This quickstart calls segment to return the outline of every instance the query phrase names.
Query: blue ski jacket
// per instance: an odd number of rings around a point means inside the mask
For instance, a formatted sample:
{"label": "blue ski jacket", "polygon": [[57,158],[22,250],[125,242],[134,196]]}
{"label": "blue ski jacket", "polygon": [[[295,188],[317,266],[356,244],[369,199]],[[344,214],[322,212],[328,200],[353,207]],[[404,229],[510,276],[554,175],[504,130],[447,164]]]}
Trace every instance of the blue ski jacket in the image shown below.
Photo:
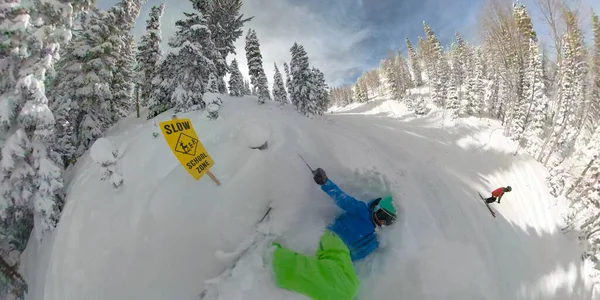
{"label": "blue ski jacket", "polygon": [[331,197],[339,207],[345,211],[339,216],[335,220],[328,228],[339,236],[349,249],[352,261],[360,260],[368,255],[378,247],[379,243],[375,229],[377,227],[372,219],[369,207],[365,202],[359,201],[343,192],[335,183],[328,179],[326,183],[320,188]]}

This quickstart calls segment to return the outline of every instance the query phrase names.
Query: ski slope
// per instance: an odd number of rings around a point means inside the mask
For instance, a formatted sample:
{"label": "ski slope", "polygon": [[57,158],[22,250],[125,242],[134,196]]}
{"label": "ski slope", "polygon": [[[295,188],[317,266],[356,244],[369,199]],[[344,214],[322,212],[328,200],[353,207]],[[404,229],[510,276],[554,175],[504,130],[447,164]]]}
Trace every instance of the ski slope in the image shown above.
{"label": "ski slope", "polygon": [[[280,108],[271,103],[259,105],[254,97],[234,98],[225,96],[219,120],[210,121],[200,112],[181,114],[178,118],[191,118],[199,138],[215,161],[212,171],[223,183],[219,188],[206,176],[197,182],[181,167],[161,135],[155,138],[152,132],[160,132],[153,121],[131,118],[124,120],[106,135],[119,152],[118,168],[125,181],[117,190],[107,181],[101,181],[101,169],[86,153],[69,174],[69,198],[57,231],[40,245],[31,240],[25,255],[23,269],[31,288],[27,299],[63,300],[130,299],[160,300],[169,299],[194,299],[202,289],[204,281],[216,277],[228,264],[214,257],[217,251],[232,251],[249,235],[269,204],[273,206],[268,231],[278,236],[280,244],[305,254],[315,253],[322,230],[340,211],[313,181],[299,154],[313,166],[325,168],[330,178],[350,194],[365,201],[391,192],[401,215],[397,224],[380,230],[382,247],[356,266],[362,284],[357,299],[587,299],[595,296],[579,256],[581,247],[560,232],[560,203],[550,196],[544,182],[545,170],[527,155],[512,156],[516,145],[502,136],[499,125],[487,120],[467,119],[455,126],[440,128],[440,119],[435,111],[424,117],[416,118],[396,102],[379,100],[310,119],[301,116],[291,107]],[[223,299],[308,299],[275,287],[269,263],[270,248],[264,247],[245,256],[229,279],[215,281]],[[487,195],[492,189],[508,185],[514,188],[499,204],[490,205],[497,215],[494,219],[476,193]],[[261,151],[250,148],[261,144],[268,140],[268,149]],[[170,119],[172,111],[158,116],[156,122]]]}

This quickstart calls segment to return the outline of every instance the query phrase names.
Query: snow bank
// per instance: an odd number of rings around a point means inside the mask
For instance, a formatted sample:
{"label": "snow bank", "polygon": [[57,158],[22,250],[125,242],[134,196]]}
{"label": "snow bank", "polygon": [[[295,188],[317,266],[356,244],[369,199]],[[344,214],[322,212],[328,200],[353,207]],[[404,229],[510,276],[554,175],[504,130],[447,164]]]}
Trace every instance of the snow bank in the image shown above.
{"label": "snow bank", "polygon": [[[475,119],[450,128],[438,128],[439,120],[436,111],[418,119],[387,101],[355,107],[345,112],[309,119],[299,115],[289,106],[278,108],[273,102],[258,106],[254,97],[235,98],[224,96],[218,120],[211,121],[198,111],[177,116],[191,119],[201,141],[216,163],[211,170],[223,183],[219,187],[205,177],[196,182],[178,162],[163,139],[151,136],[156,129],[152,121],[130,118],[117,125],[106,136],[116,148],[101,143],[94,159],[109,160],[110,148],[126,149],[126,153],[118,162],[127,183],[117,191],[101,182],[92,158],[86,154],[78,162],[69,178],[67,206],[51,243],[40,246],[47,260],[35,275],[30,268],[26,277],[36,283],[30,297],[49,300],[142,299],[195,299],[205,281],[217,277],[227,266],[227,255],[216,257],[215,253],[231,253],[249,235],[269,204],[273,206],[269,230],[282,245],[304,254],[314,254],[323,229],[340,211],[314,183],[299,153],[314,167],[323,167],[331,178],[355,198],[366,201],[390,193],[401,213],[397,224],[380,230],[381,248],[355,265],[362,284],[357,299],[590,299],[592,286],[583,272],[580,247],[560,233],[559,214],[544,182],[545,170],[526,155],[513,156],[514,149],[509,141],[496,132],[496,125]],[[272,282],[269,248],[265,245],[244,257],[230,279],[218,281],[222,299],[307,299],[302,296],[277,288]],[[504,185],[512,185],[513,191],[492,207],[498,215],[494,219],[477,195]],[[267,140],[270,147],[261,152],[251,148]],[[168,120],[173,112],[167,112],[157,117],[157,121]]]}
{"label": "snow bank", "polygon": [[120,173],[117,168],[117,158],[119,157],[119,153],[115,149],[112,143],[108,139],[104,138],[100,138],[95,141],[90,150],[90,156],[94,162],[100,166],[103,176],[101,180],[109,179],[109,180],[113,185],[115,187],[120,187],[124,180],[123,177]]}
{"label": "snow bank", "polygon": [[262,147],[266,145],[271,134],[271,130],[267,122],[259,121],[249,121],[251,122],[244,123],[240,129],[240,137],[243,143],[248,147],[254,149]]}

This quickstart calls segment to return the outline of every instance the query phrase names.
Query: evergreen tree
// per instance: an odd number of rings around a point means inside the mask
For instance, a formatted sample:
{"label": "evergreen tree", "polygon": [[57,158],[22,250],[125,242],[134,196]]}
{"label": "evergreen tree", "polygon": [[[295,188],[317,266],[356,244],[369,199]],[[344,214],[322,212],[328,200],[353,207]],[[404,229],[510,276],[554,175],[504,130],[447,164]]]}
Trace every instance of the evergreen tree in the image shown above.
{"label": "evergreen tree", "polygon": [[171,98],[175,89],[178,70],[170,63],[176,60],[176,56],[173,52],[167,55],[167,56],[157,63],[157,66],[154,72],[155,74],[151,81],[151,95],[150,93],[148,120],[166,111],[174,106],[174,103]]}
{"label": "evergreen tree", "polygon": [[153,96],[161,87],[156,85],[154,80],[157,75],[160,67],[159,63],[162,59],[163,55],[160,45],[162,41],[161,24],[161,18],[164,11],[165,3],[152,7],[149,18],[146,22],[146,33],[142,36],[141,41],[137,49],[137,67],[140,96],[140,105],[144,106],[149,105],[149,111],[148,118],[152,118],[157,115],[163,112],[162,110],[166,105],[165,97],[158,98]]}
{"label": "evergreen tree", "polygon": [[353,91],[354,97],[354,102],[363,103],[369,102],[368,101],[368,96],[367,92],[366,85],[363,80],[359,78],[357,82],[354,86],[354,93]]}
{"label": "evergreen tree", "polygon": [[516,141],[520,140],[523,132],[527,124],[527,117],[529,113],[530,102],[528,96],[523,93],[527,90],[531,91],[531,88],[527,86],[528,82],[525,79],[527,68],[531,61],[532,57],[530,42],[537,42],[536,34],[533,28],[532,22],[526,9],[525,5],[515,2],[513,10],[513,17],[516,24],[518,34],[515,46],[513,44],[514,52],[518,55],[511,60],[512,64],[509,66],[513,70],[512,74],[514,79],[515,101],[510,106],[509,134],[512,139]]}
{"label": "evergreen tree", "polygon": [[400,71],[397,67],[396,58],[393,52],[389,52],[388,56],[382,63],[382,69],[385,81],[386,90],[390,98],[398,100],[402,99],[403,95],[400,79],[401,78]]}
{"label": "evergreen tree", "polygon": [[412,77],[412,80],[415,86],[422,86],[423,84],[421,67],[419,61],[418,56],[411,43],[409,39],[406,37],[405,39],[408,51],[409,64],[410,68],[410,73]]}
{"label": "evergreen tree", "polygon": [[524,134],[528,142],[527,149],[532,154],[536,154],[541,146],[540,142],[544,133],[546,113],[549,101],[546,95],[546,89],[544,79],[544,70],[542,64],[542,57],[539,53],[539,50],[536,43],[532,39],[531,44],[532,57],[525,78],[527,88],[524,93],[530,104],[527,126]]}
{"label": "evergreen tree", "polygon": [[563,41],[563,58],[559,68],[560,84],[558,92],[560,101],[556,117],[555,127],[551,136],[551,147],[544,161],[544,165],[548,162],[554,152],[558,152],[558,156],[551,165],[555,166],[567,157],[570,153],[574,145],[577,134],[580,129],[584,96],[585,82],[587,66],[586,57],[586,53],[583,41],[583,34],[578,27],[576,15],[571,11],[566,11],[565,15],[567,23],[567,31],[564,36]]}
{"label": "evergreen tree", "polygon": [[425,48],[426,50],[425,54],[428,76],[431,87],[431,96],[435,104],[436,104],[442,107],[446,107],[446,98],[448,90],[448,80],[449,76],[448,68],[448,64],[443,54],[443,50],[439,41],[430,27],[424,22],[424,27],[426,35]]}
{"label": "evergreen tree", "polygon": [[229,54],[236,54],[234,44],[237,39],[243,35],[243,27],[246,22],[250,21],[253,17],[248,18],[244,18],[244,15],[240,13],[242,6],[242,0],[210,0],[210,11],[201,11],[207,16],[212,39],[219,54],[215,60],[217,71],[217,80],[218,88],[220,93],[226,93],[226,87],[223,79],[228,70],[225,60]]}
{"label": "evergreen tree", "polygon": [[222,79],[218,79],[216,73],[211,73],[210,72],[209,77],[207,84],[207,88],[206,92],[211,93],[220,93],[220,80]]}
{"label": "evergreen tree", "polygon": [[[459,73],[453,72],[450,77],[450,81],[447,87],[447,100],[445,110],[446,108],[449,112],[452,120],[456,120],[461,113],[465,111],[466,105],[461,105],[459,98],[458,92],[458,88],[460,79]],[[443,83],[438,83],[438,87],[443,87]],[[442,66],[437,67],[441,70],[444,69]]]}
{"label": "evergreen tree", "polygon": [[310,97],[312,110],[309,112],[312,114],[317,114],[322,115],[326,111],[329,106],[328,88],[325,80],[324,75],[319,69],[313,68],[311,70],[311,79],[310,77],[312,87],[310,89],[311,93]]}
{"label": "evergreen tree", "polygon": [[588,128],[593,129],[597,128],[600,124],[600,19],[597,14],[593,13],[592,20],[593,31],[594,39],[594,50],[592,60],[591,75],[592,79],[591,88],[591,98],[590,107],[587,120]]}
{"label": "evergreen tree", "polygon": [[135,21],[139,15],[142,3],[146,0],[123,0],[109,10],[116,27],[116,32],[115,36],[108,39],[114,44],[116,55],[112,79],[110,85],[113,96],[110,99],[109,111],[110,119],[110,125],[115,124],[116,122],[130,113],[133,107],[133,98],[132,91],[134,83],[134,67],[136,63],[133,35],[131,34]]}
{"label": "evergreen tree", "polygon": [[[1,229],[0,240],[7,238],[9,243],[16,242],[21,237],[29,235],[33,222],[36,239],[41,240],[45,233],[53,230],[59,219],[63,194],[63,184],[62,171],[56,156],[52,154],[51,145],[56,137],[54,133],[55,118],[49,107],[45,92],[46,74],[54,74],[54,66],[61,44],[66,44],[71,37],[71,30],[74,14],[90,5],[88,1],[33,2],[31,8],[26,8],[17,0],[0,6],[0,64],[2,75],[0,79],[0,98],[2,102],[0,109],[0,136],[2,151],[0,162],[1,175],[0,180],[1,197],[5,205],[0,205],[0,223]],[[22,252],[24,245],[20,244],[17,250]],[[65,5],[73,9],[64,9]],[[1,245],[7,241],[0,241]]]}
{"label": "evergreen tree", "polygon": [[273,94],[274,101],[281,105],[287,103],[287,96],[286,91],[284,85],[282,76],[276,64],[274,62],[275,74],[274,72]]}
{"label": "evergreen tree", "polygon": [[109,114],[111,118],[111,124],[115,123],[119,120],[125,117],[132,111],[134,106],[133,91],[135,75],[134,70],[136,63],[134,52],[134,43],[133,36],[129,33],[125,33],[124,36],[125,43],[120,46],[116,60],[115,70],[112,82],[111,88],[113,91],[113,95],[112,99],[114,100],[109,108]]}
{"label": "evergreen tree", "polygon": [[229,82],[229,91],[231,96],[241,97],[245,94],[244,91],[244,80],[240,70],[239,69],[238,64],[236,59],[234,58],[231,64],[230,68],[231,74]]}
{"label": "evergreen tree", "polygon": [[470,64],[468,47],[457,31],[455,34],[456,42],[453,46],[452,50],[454,52],[452,56],[453,60],[452,69],[455,77],[456,83],[459,88],[465,83],[470,70],[471,69]]}
{"label": "evergreen tree", "polygon": [[252,86],[256,89],[258,93],[259,103],[263,104],[266,100],[270,100],[270,97],[268,87],[268,83],[263,67],[262,59],[262,55],[260,51],[260,47],[258,39],[254,30],[249,29],[248,33],[246,37],[246,46],[245,44],[246,55],[248,62],[249,73],[251,81]]}
{"label": "evergreen tree", "polygon": [[[63,124],[57,124],[58,127],[72,127],[68,130],[57,129],[58,134],[71,132],[70,137],[58,136],[58,140],[70,140],[72,145],[66,148],[76,149],[74,153],[68,152],[61,144],[57,144],[57,150],[66,162],[72,161],[83,154],[92,144],[96,139],[102,136],[102,131],[107,128],[111,121],[109,114],[109,100],[112,96],[110,85],[116,60],[116,52],[112,44],[107,39],[117,35],[116,27],[106,25],[113,21],[114,16],[108,12],[95,9],[82,17],[80,27],[76,29],[71,42],[67,46],[58,64],[57,80],[54,82],[52,107],[53,111],[62,106],[64,112],[68,111],[68,115],[62,115]],[[85,82],[80,78],[86,78]]]}
{"label": "evergreen tree", "polygon": [[464,60],[457,43],[453,42],[449,53],[450,59],[450,74],[448,108],[455,110],[452,113],[455,119],[457,115],[463,116],[467,114],[468,107],[472,104],[473,100],[469,97],[460,97],[460,88],[463,82],[464,68],[465,61]]}
{"label": "evergreen tree", "polygon": [[286,77],[286,79],[285,86],[287,91],[288,99],[291,98],[291,83],[290,72],[288,64],[284,62],[284,69]]}
{"label": "evergreen tree", "polygon": [[481,116],[484,110],[485,106],[485,95],[484,82],[485,78],[484,69],[483,54],[480,48],[476,48],[473,63],[473,72],[468,75],[467,80],[467,86],[466,92],[469,99],[470,104],[467,111],[470,115]]}
{"label": "evergreen tree", "polygon": [[251,95],[252,93],[250,86],[250,85],[249,81],[245,80],[244,83],[243,95]]}
{"label": "evergreen tree", "polygon": [[410,69],[407,61],[399,51],[396,58],[396,62],[395,66],[398,71],[397,73],[398,77],[397,79],[400,89],[400,93],[401,99],[406,97],[410,89],[415,86],[411,77],[410,73]]}
{"label": "evergreen tree", "polygon": [[427,108],[426,104],[425,99],[421,94],[418,98],[415,108],[415,114],[418,115],[423,115],[427,113]]}
{"label": "evergreen tree", "polygon": [[292,57],[290,66],[291,84],[292,89],[290,92],[292,102],[297,108],[297,109],[301,114],[308,115],[309,113],[311,87],[310,83],[311,73],[308,58],[303,46],[294,43],[294,44],[290,50]]}
{"label": "evergreen tree", "polygon": [[176,55],[169,62],[177,72],[175,74],[177,87],[173,96],[177,113],[181,111],[186,112],[204,108],[206,104],[203,100],[203,94],[207,91],[209,87],[208,83],[211,78],[219,78],[219,73],[218,68],[223,61],[212,40],[207,18],[210,12],[210,8],[206,1],[196,0],[191,3],[197,12],[191,13],[184,13],[185,18],[176,22],[177,31],[174,36],[169,41],[169,46],[177,49]]}

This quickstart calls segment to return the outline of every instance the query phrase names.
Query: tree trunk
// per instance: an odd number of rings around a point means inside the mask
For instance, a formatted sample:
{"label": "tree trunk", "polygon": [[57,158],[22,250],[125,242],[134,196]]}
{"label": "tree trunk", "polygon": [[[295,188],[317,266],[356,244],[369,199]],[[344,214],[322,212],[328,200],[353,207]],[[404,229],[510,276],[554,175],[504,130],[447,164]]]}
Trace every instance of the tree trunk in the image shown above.
{"label": "tree trunk", "polygon": [[136,87],[136,108],[137,118],[140,118],[140,104],[139,93],[140,95],[139,91],[139,87]]}
{"label": "tree trunk", "polygon": [[577,180],[569,189],[565,195],[566,196],[568,196],[580,183],[583,179],[587,172],[590,168],[597,158],[597,156],[594,156],[587,165],[585,169],[584,169],[582,173]]}

